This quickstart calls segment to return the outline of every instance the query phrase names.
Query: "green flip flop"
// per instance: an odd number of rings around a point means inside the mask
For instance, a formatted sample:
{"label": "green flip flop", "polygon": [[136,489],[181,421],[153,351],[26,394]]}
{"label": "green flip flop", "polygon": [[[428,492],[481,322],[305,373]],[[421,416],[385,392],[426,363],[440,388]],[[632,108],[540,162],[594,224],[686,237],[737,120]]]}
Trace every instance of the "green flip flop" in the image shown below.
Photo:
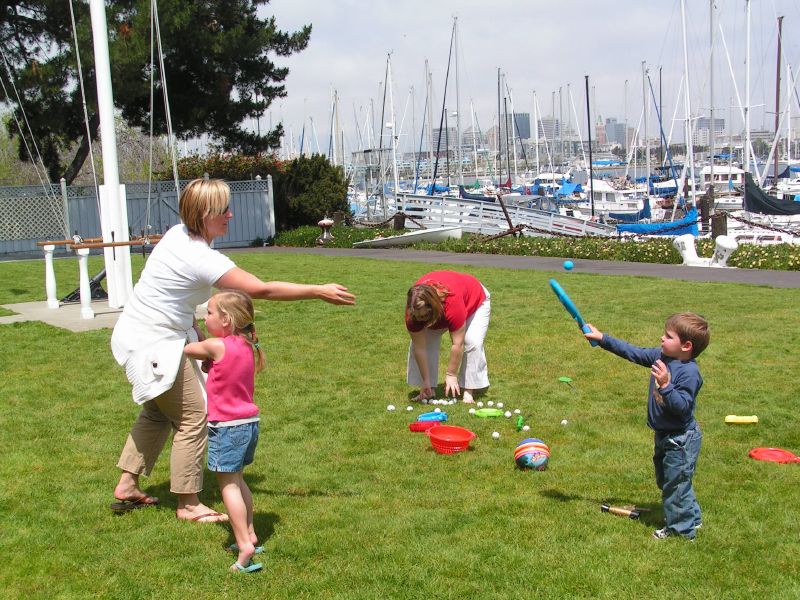
{"label": "green flip flop", "polygon": [[236,562],[231,566],[231,571],[237,570],[234,572],[245,573],[250,573],[258,571],[263,568],[263,563],[254,563],[250,561],[247,566],[243,566]]}
{"label": "green flip flop", "polygon": [[[235,542],[234,544],[229,545],[228,550],[233,553],[239,553],[239,548],[238,546]],[[264,551],[264,546],[256,546],[255,549],[255,554],[262,554]]]}

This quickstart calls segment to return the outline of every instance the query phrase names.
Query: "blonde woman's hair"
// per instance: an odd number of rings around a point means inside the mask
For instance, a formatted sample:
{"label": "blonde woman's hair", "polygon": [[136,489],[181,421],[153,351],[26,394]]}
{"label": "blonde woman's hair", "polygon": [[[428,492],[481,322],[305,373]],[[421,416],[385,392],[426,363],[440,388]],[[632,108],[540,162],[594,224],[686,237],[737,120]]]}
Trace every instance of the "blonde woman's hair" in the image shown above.
{"label": "blonde woman's hair", "polygon": [[228,184],[219,179],[195,179],[188,183],[180,196],[179,205],[179,211],[181,219],[191,234],[205,238],[207,234],[205,223],[205,218],[210,215],[214,216],[224,214],[228,211],[230,196],[230,190]]}
{"label": "blonde woman's hair", "polygon": [[692,341],[692,358],[695,358],[703,352],[710,342],[710,329],[708,323],[705,318],[695,313],[687,312],[672,314],[665,322],[665,329],[674,331],[678,336],[681,342]]}
{"label": "blonde woman's hair", "polygon": [[265,368],[265,356],[258,339],[254,322],[254,306],[251,297],[246,293],[236,290],[222,290],[215,294],[217,309],[220,313],[228,317],[231,328],[231,333],[245,338],[252,345],[255,356],[255,369],[258,373]]}
{"label": "blonde woman's hair", "polygon": [[436,283],[429,283],[427,284],[418,284],[413,286],[408,290],[407,297],[406,312],[409,318],[414,322],[423,324],[426,327],[433,325],[441,319],[444,313],[444,298],[450,293],[443,285]]}

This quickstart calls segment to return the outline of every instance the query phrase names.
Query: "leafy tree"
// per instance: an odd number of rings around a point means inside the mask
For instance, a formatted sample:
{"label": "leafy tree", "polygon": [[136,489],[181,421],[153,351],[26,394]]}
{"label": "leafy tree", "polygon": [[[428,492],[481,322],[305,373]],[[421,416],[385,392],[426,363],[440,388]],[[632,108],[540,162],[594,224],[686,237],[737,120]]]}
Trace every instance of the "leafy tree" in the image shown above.
{"label": "leafy tree", "polygon": [[35,185],[40,183],[36,174],[36,170],[32,164],[19,161],[17,142],[8,135],[7,128],[14,125],[13,120],[8,114],[2,114],[0,118],[0,185]]}
{"label": "leafy tree", "polygon": [[[289,69],[275,65],[272,56],[285,57],[306,48],[312,27],[308,25],[293,34],[277,29],[274,17],[260,19],[256,10],[270,0],[172,0],[159,4],[159,19],[173,130],[180,139],[206,133],[217,139],[224,150],[237,150],[249,154],[269,151],[278,145],[282,130],[280,125],[262,136],[242,129],[242,121],[259,116],[277,98],[286,96],[284,83]],[[99,124],[90,20],[87,1],[74,0],[76,27],[87,100],[89,135],[84,122],[69,5],[66,0],[24,0],[0,3],[0,42],[11,73],[1,68],[3,79],[14,82],[51,179],[65,178],[68,183],[74,179],[88,155],[89,139],[97,139]],[[150,0],[105,0],[109,32],[109,48],[116,107],[127,124],[149,131],[151,82],[150,53]],[[155,133],[162,134],[167,131],[161,80],[157,72],[152,74],[155,97],[153,115]],[[8,99],[0,88],[0,102],[9,101],[21,115],[16,93],[7,85]],[[62,157],[69,152],[75,152],[66,163]],[[24,144],[20,146],[21,158],[26,158]]]}
{"label": "leafy tree", "polygon": [[[273,177],[276,229],[282,231],[304,225],[314,225],[326,215],[332,216],[335,211],[350,212],[346,196],[348,183],[341,167],[333,166],[325,156],[316,153],[309,157],[303,156],[291,161],[279,161],[272,155],[247,156],[239,154],[212,154],[205,156],[190,156],[178,160],[178,172],[181,179],[202,178],[207,172],[210,177],[232,181],[253,179],[257,174],[265,179],[269,175]],[[159,174],[164,179],[171,179],[171,172]]]}
{"label": "leafy tree", "polygon": [[341,167],[333,166],[324,155],[315,154],[310,157],[302,156],[292,161],[287,165],[285,173],[276,178],[275,208],[276,228],[280,231],[304,225],[315,224],[326,215],[332,216],[334,211],[350,212],[346,196],[348,183]]}

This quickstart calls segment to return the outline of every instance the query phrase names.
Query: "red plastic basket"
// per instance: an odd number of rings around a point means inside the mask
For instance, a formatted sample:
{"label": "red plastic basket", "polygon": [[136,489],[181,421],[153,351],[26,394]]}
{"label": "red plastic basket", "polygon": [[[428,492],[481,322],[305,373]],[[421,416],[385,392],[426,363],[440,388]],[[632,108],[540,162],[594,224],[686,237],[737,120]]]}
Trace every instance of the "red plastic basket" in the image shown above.
{"label": "red plastic basket", "polygon": [[432,428],[440,425],[440,421],[416,421],[409,424],[409,430],[413,432],[424,432]]}
{"label": "red plastic basket", "polygon": [[435,451],[442,454],[451,454],[467,450],[472,439],[476,437],[474,433],[467,429],[458,426],[440,425],[425,431],[428,436]]}

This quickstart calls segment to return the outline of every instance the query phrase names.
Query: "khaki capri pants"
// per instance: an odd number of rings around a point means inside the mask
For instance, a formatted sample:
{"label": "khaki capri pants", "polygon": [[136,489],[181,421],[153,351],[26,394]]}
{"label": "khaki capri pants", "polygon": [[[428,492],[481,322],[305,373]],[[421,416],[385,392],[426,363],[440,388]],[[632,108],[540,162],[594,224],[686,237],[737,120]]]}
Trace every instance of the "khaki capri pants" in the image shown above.
{"label": "khaki capri pants", "polygon": [[141,411],[130,432],[117,465],[121,469],[131,473],[149,476],[171,430],[174,433],[170,459],[170,492],[177,494],[193,494],[202,491],[205,453],[207,444],[207,428],[206,403],[194,369],[189,359],[183,357],[174,383],[171,389],[142,405]]}

